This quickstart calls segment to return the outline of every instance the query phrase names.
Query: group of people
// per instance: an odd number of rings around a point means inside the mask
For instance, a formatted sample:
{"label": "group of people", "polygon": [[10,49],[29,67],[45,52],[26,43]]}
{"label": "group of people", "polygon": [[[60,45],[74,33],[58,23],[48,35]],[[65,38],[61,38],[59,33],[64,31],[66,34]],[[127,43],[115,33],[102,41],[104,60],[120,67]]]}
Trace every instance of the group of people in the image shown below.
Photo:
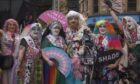
{"label": "group of people", "polygon": [[[19,27],[17,21],[14,19],[7,19],[2,30],[0,30],[0,56],[13,57],[13,62],[8,61],[0,59],[0,66],[1,70],[0,77],[0,84],[139,84],[140,73],[139,70],[140,46],[139,42],[140,38],[140,27],[132,17],[127,16],[122,19],[122,22],[120,22],[114,11],[110,7],[109,9],[110,13],[116,24],[118,25],[118,29],[120,29],[124,36],[118,34],[111,23],[106,20],[101,20],[96,22],[94,29],[88,27],[86,23],[85,18],[79,13],[75,11],[69,11],[66,16],[68,25],[65,31],[61,23],[61,22],[55,20],[48,23],[43,22],[42,18],[38,18],[38,22],[32,23],[31,25],[27,25],[21,33],[19,33]],[[43,53],[42,49],[49,47],[55,47],[60,49],[67,53],[69,57],[71,64],[71,69],[67,77],[58,67],[62,65],[60,65],[55,58],[50,60],[47,56],[47,53]],[[100,54],[104,53],[111,50],[117,50],[121,52],[120,56],[112,62],[106,62],[100,66],[99,60],[102,60],[97,58],[99,58]],[[90,59],[94,58],[93,60],[88,59],[84,60],[80,58],[86,58],[87,54]],[[9,66],[6,68],[2,68],[5,66],[10,64],[11,62],[14,66]],[[85,73],[85,66],[89,66],[88,70]],[[85,77],[88,72],[89,78]],[[91,70],[91,66],[94,66]],[[88,81],[85,79],[91,79]],[[105,60],[103,57],[102,61]],[[62,59],[64,58],[59,58]],[[110,59],[112,58],[107,58]]]}

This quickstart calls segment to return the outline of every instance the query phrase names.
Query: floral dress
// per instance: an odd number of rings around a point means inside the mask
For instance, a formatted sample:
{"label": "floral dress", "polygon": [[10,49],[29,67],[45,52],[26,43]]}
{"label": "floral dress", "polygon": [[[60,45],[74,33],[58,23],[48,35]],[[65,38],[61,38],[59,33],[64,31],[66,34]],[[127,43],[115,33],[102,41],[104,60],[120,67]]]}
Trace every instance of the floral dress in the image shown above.
{"label": "floral dress", "polygon": [[[26,36],[26,38],[25,36],[23,40],[22,38],[20,45],[25,47],[26,49],[25,53],[24,54],[23,60],[21,61],[21,65],[19,67],[20,69],[18,73],[17,72],[17,76],[18,80],[17,78],[18,83],[16,84],[42,84],[43,81],[41,81],[42,76],[41,78],[37,78],[36,75],[37,77],[36,73],[37,75],[36,70],[36,68],[39,63],[37,65],[36,60],[36,59],[40,59],[39,54],[40,49],[39,44],[39,42],[34,40],[29,36]],[[40,82],[37,81],[40,80]]]}
{"label": "floral dress", "polygon": [[78,30],[73,30],[69,28],[67,28],[66,33],[67,33],[66,38],[66,39],[68,46],[67,51],[69,54],[71,58],[72,63],[72,67],[71,74],[67,80],[67,84],[71,84],[68,82],[73,81],[72,83],[75,84],[82,84],[82,72],[81,74],[82,70],[82,67],[80,63],[80,56],[78,54],[78,50],[74,50],[73,47],[74,41],[79,40],[81,40],[84,32],[84,26],[83,26]]}

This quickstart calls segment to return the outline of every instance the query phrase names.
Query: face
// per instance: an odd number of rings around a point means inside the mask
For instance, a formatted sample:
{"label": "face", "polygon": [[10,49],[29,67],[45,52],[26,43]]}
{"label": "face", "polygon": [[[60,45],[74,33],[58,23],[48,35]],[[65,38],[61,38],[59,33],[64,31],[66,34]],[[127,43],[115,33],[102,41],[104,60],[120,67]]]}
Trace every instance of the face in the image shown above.
{"label": "face", "polygon": [[39,35],[41,35],[41,28],[38,26],[34,26],[31,30],[30,34],[32,37],[33,38],[38,38]]}
{"label": "face", "polygon": [[99,25],[99,33],[103,35],[106,34],[107,31],[105,25],[103,24],[101,25]]}
{"label": "face", "polygon": [[60,32],[61,28],[61,26],[57,24],[56,24],[49,30],[51,30],[51,34],[55,36],[58,36]]}
{"label": "face", "polygon": [[72,17],[68,17],[68,22],[71,28],[77,28],[79,25],[79,18],[76,16],[70,16]]}
{"label": "face", "polygon": [[16,26],[13,22],[9,22],[7,26],[9,32],[15,32],[16,28]]}
{"label": "face", "polygon": [[129,19],[123,19],[123,23],[126,28],[128,28],[129,31],[130,29],[130,31],[134,29],[135,29],[136,26],[135,26],[134,22]]}

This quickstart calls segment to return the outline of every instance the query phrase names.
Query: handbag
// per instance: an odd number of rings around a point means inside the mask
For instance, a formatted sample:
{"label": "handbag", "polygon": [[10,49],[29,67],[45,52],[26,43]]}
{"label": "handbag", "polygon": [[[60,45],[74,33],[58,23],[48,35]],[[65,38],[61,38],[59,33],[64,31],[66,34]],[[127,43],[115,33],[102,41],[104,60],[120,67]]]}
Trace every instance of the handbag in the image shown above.
{"label": "handbag", "polygon": [[11,55],[3,56],[5,55],[0,54],[0,68],[3,70],[7,70],[12,68],[14,63],[14,57]]}

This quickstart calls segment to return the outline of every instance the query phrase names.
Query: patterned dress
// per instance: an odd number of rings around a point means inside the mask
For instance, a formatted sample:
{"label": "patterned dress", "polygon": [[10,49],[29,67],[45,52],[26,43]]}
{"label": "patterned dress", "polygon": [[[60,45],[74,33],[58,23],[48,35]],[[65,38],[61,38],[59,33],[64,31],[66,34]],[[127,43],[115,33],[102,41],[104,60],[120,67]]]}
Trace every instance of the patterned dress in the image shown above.
{"label": "patterned dress", "polygon": [[[74,50],[73,47],[74,41],[79,40],[79,42],[82,38],[85,27],[86,26],[82,26],[78,29],[80,30],[73,30],[69,28],[67,28],[66,33],[67,33],[66,38],[66,39],[68,46],[67,51],[70,55],[72,63],[72,68],[70,76],[67,78],[67,83],[65,84],[72,84],[70,83],[75,84],[83,84],[82,81],[82,75],[81,71],[82,67],[80,63],[80,58],[78,54],[77,55],[78,51],[79,50]],[[71,81],[73,82],[70,82]]]}
{"label": "patterned dress", "polygon": [[25,38],[21,40],[21,44],[20,45],[24,46],[26,49],[23,59],[21,62],[19,73],[17,73],[17,76],[18,80],[17,78],[18,83],[16,84],[42,84],[43,80],[41,79],[43,78],[42,71],[39,69],[42,67],[41,60],[39,56],[39,50],[40,50],[38,42],[34,41],[30,36],[25,36],[27,37],[23,37]]}

